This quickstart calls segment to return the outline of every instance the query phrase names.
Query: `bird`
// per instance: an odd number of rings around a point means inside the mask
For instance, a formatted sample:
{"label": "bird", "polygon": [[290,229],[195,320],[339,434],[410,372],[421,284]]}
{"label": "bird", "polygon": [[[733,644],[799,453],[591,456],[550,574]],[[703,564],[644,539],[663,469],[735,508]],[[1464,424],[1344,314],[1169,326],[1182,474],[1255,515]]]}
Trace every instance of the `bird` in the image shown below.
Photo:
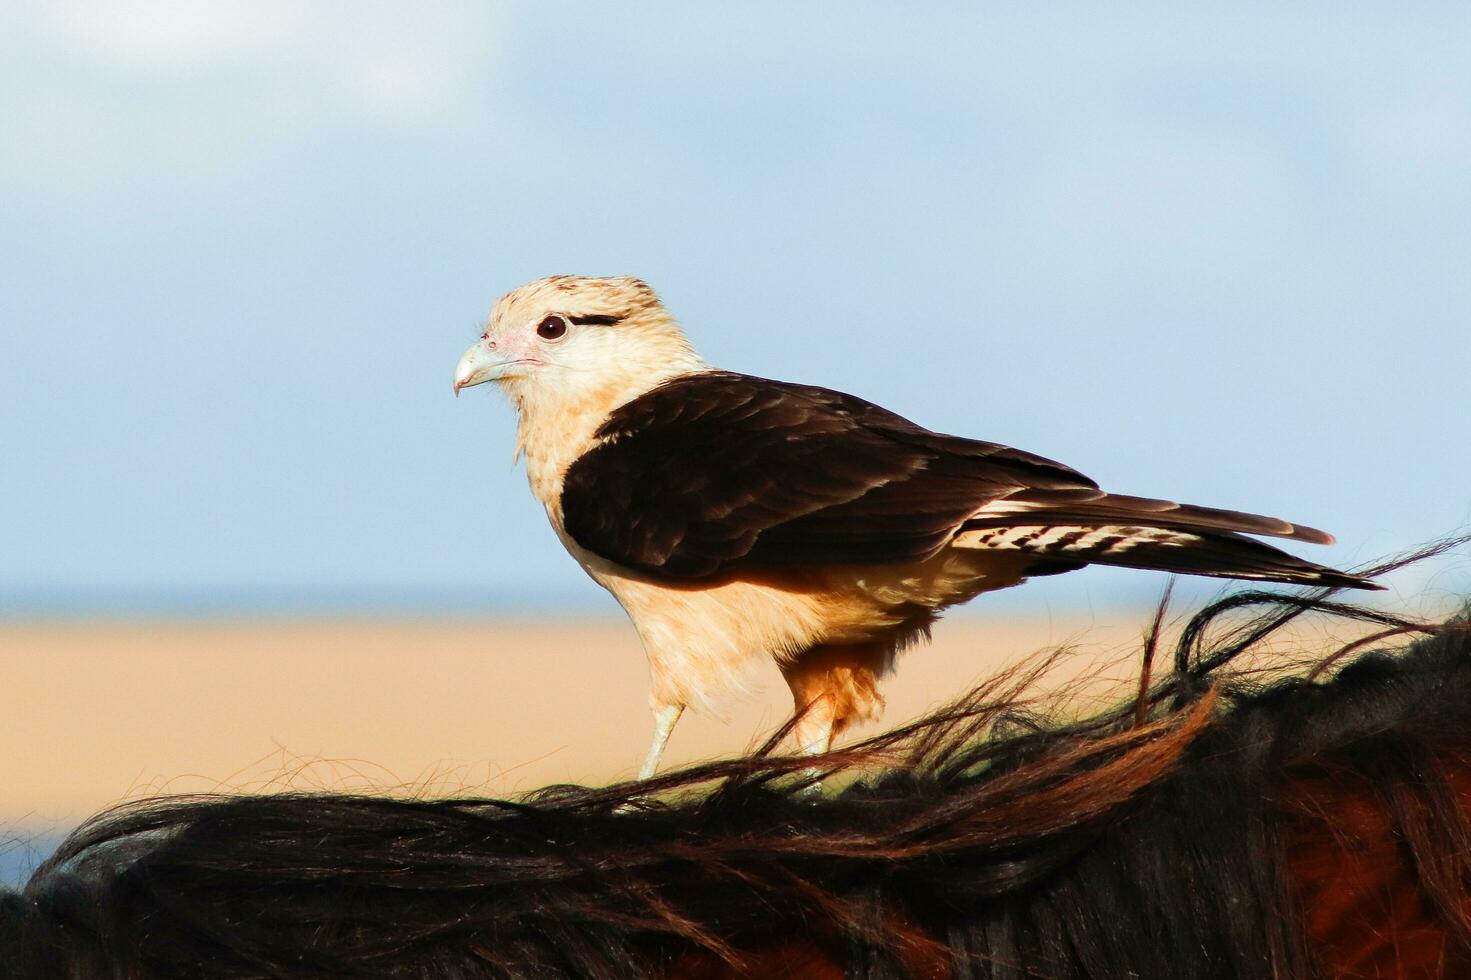
{"label": "bird", "polygon": [[720,370],[704,362],[654,290],[639,278],[558,275],[532,281],[503,295],[454,369],[454,392],[493,381],[508,395],[518,413],[516,459],[524,456],[529,485],[565,549],[625,609],[647,653],[654,730],[638,777],[653,777],[674,727],[687,707],[714,709],[763,657],[774,660],[792,693],[798,751],[820,756],[846,728],[878,717],[884,704],[878,683],[893,671],[900,652],[925,639],[941,611],[985,593],[1093,564],[1333,588],[1379,589],[1368,579],[1295,557],[1252,536],[1331,544],[1331,534],[1273,517],[1103,491],[1095,481],[1067,465],[1009,446],[936,432],[861,398],[840,391]]}

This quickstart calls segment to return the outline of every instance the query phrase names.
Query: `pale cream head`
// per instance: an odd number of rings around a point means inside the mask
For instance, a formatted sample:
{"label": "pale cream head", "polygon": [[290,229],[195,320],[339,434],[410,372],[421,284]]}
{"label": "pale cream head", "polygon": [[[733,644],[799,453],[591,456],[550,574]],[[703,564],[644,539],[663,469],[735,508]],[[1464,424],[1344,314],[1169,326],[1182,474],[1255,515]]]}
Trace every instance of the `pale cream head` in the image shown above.
{"label": "pale cream head", "polygon": [[610,408],[671,377],[705,368],[679,327],[647,283],[632,277],[555,276],[532,281],[506,294],[494,306],[479,340],[464,353],[455,372],[454,391],[491,381],[499,382],[524,413],[539,404],[560,403],[568,399],[610,401]]}

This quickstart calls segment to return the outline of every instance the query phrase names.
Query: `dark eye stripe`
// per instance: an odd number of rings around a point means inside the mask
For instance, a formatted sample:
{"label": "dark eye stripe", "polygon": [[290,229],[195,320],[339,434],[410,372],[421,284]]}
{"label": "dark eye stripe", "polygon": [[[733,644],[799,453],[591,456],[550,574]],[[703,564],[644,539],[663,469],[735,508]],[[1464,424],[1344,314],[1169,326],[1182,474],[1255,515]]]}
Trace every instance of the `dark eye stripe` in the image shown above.
{"label": "dark eye stripe", "polygon": [[611,315],[584,315],[578,316],[574,315],[567,318],[571,323],[579,325],[593,325],[610,326],[619,322],[622,317]]}

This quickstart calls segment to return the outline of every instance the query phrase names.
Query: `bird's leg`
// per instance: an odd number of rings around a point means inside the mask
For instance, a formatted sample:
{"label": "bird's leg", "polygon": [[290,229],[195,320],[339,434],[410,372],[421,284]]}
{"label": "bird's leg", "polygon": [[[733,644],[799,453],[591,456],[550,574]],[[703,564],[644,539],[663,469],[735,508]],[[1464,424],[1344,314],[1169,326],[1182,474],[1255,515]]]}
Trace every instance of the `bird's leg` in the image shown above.
{"label": "bird's leg", "polygon": [[661,758],[670,736],[684,709],[684,704],[656,704],[653,709],[655,724],[653,735],[649,750],[638,776],[640,780],[650,779],[656,772]]}
{"label": "bird's leg", "polygon": [[851,724],[877,717],[883,702],[876,689],[877,677],[884,668],[887,648],[879,644],[821,645],[806,651],[781,669],[792,693],[797,720],[793,733],[799,750],[805,754],[818,755],[828,751],[834,738]]}
{"label": "bird's leg", "polygon": [[[816,759],[830,750],[835,731],[834,701],[830,693],[823,693],[805,705],[798,703],[797,710],[798,715],[793,730],[793,736],[800,754]],[[811,782],[799,791],[801,797],[811,799],[821,798],[822,792],[822,770],[817,766],[809,766],[801,774]]]}
{"label": "bird's leg", "polygon": [[[833,739],[852,723],[876,716],[883,702],[876,690],[876,680],[887,655],[887,648],[873,644],[858,645],[825,645],[808,650],[782,669],[792,693],[797,717],[793,731],[798,750],[805,755],[816,757],[830,751]],[[818,796],[821,791],[820,782],[814,781],[807,792]],[[807,771],[808,776],[818,777],[822,771],[815,766]]]}
{"label": "bird's leg", "polygon": [[799,704],[796,709],[799,714],[793,733],[798,749],[803,755],[820,756],[830,750],[834,734],[835,715],[833,698],[827,693],[821,693],[812,701],[804,705]]}

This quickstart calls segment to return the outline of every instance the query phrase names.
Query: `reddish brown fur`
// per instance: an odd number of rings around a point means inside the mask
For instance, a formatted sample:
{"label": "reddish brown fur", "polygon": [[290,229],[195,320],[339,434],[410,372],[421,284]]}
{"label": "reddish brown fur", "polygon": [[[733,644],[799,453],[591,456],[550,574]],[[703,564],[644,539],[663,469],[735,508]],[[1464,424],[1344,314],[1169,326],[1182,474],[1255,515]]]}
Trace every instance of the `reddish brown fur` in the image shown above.
{"label": "reddish brown fur", "polygon": [[[1103,817],[1142,789],[1165,775],[1211,719],[1216,706],[1215,698],[1209,694],[1184,714],[1058,753],[1036,767],[995,781],[995,804],[975,808],[963,830],[986,836],[997,844],[1054,831],[1059,824]],[[832,922],[814,922],[805,927],[804,934],[735,950],[734,959],[725,959],[710,950],[694,950],[676,958],[662,975],[673,980],[735,980],[739,978],[842,978],[848,952],[836,937]],[[941,937],[930,935],[889,909],[883,925],[895,935],[905,967],[916,980],[949,980],[952,974],[948,949]],[[880,842],[869,842],[865,849],[871,856],[900,861],[915,857],[920,851],[912,846],[885,847]],[[1096,767],[1087,765],[1090,760],[1114,755]]]}
{"label": "reddish brown fur", "polygon": [[[831,929],[813,930],[811,935],[787,938],[743,952],[738,963],[730,963],[705,950],[683,954],[669,964],[663,976],[671,980],[837,980],[844,980],[847,951]],[[903,966],[913,980],[950,980],[953,976],[947,948],[907,922],[891,917],[885,926],[901,937],[899,947]]]}
{"label": "reddish brown fur", "polygon": [[[1471,956],[1455,941],[1451,926],[1426,894],[1424,875],[1409,852],[1381,791],[1361,777],[1330,766],[1315,765],[1298,773],[1280,790],[1278,827],[1286,854],[1289,889],[1303,917],[1303,923],[1322,976],[1350,980],[1471,977]],[[1010,820],[1072,808],[1106,810],[1167,770],[1209,716],[1199,711],[1194,718],[1165,737],[1143,742],[1113,763],[1075,780],[1060,782],[1049,799],[1036,797],[979,817],[999,830]],[[707,952],[689,953],[670,964],[666,977],[684,980],[735,980],[739,978],[843,978],[847,952],[827,931],[743,950],[734,964]],[[953,975],[946,947],[907,924],[892,920],[888,926],[907,935],[905,966],[916,979],[947,980]],[[1471,761],[1464,748],[1443,750],[1434,757],[1463,814],[1471,815]],[[1464,924],[1471,925],[1471,899],[1462,887],[1456,911]]]}
{"label": "reddish brown fur", "polygon": [[[1306,927],[1324,975],[1337,978],[1368,978],[1471,977],[1471,959],[1453,939],[1451,927],[1432,905],[1402,835],[1395,833],[1392,816],[1381,793],[1362,778],[1323,767],[1292,782],[1284,793],[1285,814],[1282,825],[1292,891],[1305,917]],[[1463,813],[1471,813],[1471,766],[1463,752],[1445,751],[1435,757]],[[1471,908],[1463,890],[1458,908],[1463,922],[1471,921]]]}

